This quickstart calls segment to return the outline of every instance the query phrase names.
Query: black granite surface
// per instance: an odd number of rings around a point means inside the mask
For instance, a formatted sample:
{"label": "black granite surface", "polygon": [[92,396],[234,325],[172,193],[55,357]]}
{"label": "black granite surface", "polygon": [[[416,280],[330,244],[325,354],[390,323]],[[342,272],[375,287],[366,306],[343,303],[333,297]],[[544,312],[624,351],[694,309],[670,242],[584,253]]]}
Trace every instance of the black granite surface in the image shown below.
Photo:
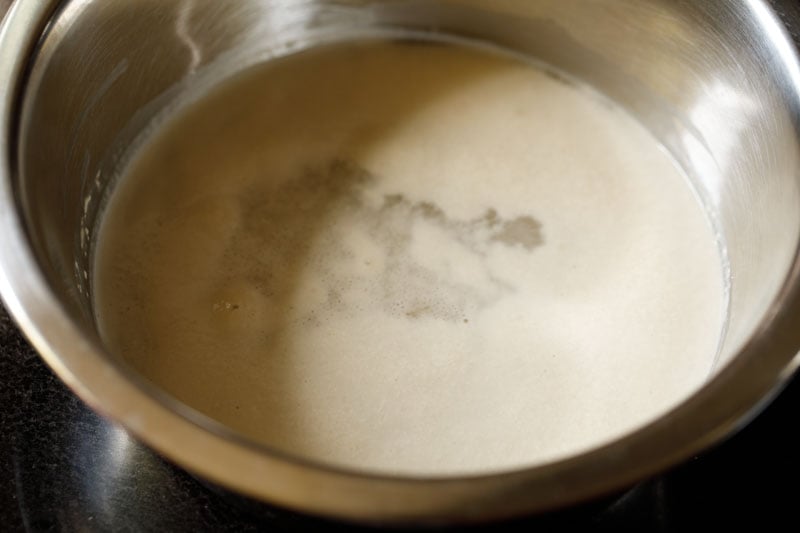
{"label": "black granite surface", "polygon": [[[45,366],[0,307],[0,531],[50,531],[83,532],[127,531],[180,532],[221,531],[350,531],[350,527],[251,504],[225,492],[209,488],[129,437],[125,432],[85,407]],[[800,434],[796,429],[800,416],[800,380],[795,379],[771,406],[739,434],[717,448],[657,478],[646,481],[618,498],[561,513],[503,525],[507,531],[560,530],[567,527],[590,531],[684,531],[698,527],[724,528],[742,525],[773,531],[800,531]]]}

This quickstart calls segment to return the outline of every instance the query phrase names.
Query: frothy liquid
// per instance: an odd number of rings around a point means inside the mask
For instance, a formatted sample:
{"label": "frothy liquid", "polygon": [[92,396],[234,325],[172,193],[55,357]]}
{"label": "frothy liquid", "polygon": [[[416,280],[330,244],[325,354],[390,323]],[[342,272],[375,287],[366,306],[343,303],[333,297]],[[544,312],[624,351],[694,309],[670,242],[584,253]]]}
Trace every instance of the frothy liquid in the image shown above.
{"label": "frothy liquid", "polygon": [[696,388],[710,371],[721,326],[723,298],[719,256],[707,219],[679,170],[640,125],[590,91],[564,83],[518,60],[484,51],[439,44],[374,42],[333,45],[270,63],[226,83],[173,117],[138,151],[110,203],[98,243],[95,275],[97,319],[110,349],[184,403],[273,448],[335,464],[391,472],[436,474],[478,472],[516,467],[559,458],[615,438],[664,412]]}

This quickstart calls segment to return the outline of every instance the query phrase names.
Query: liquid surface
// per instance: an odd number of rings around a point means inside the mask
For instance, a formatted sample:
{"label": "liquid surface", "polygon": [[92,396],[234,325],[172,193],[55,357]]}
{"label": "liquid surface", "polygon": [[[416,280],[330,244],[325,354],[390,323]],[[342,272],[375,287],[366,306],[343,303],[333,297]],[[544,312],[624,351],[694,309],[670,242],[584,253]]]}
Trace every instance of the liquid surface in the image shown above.
{"label": "liquid surface", "polygon": [[228,82],[168,120],[135,154],[110,202],[98,242],[94,284],[98,323],[108,346],[142,374],[190,406],[268,446],[337,465],[390,472],[434,474],[485,472],[552,460],[602,443],[640,426],[686,397],[708,374],[716,350],[723,312],[721,264],[708,222],[681,173],[640,125],[590,91],[572,86],[515,59],[479,50],[436,44],[374,42],[333,45],[261,66]]}

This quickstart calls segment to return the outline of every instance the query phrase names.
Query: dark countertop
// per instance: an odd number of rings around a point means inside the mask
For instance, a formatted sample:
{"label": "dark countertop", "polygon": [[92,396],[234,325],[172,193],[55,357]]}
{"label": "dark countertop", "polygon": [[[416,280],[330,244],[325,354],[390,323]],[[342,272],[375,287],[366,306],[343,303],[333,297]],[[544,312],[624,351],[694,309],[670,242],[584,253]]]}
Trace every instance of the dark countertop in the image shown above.
{"label": "dark countertop", "polygon": [[[252,504],[218,489],[214,490],[164,460],[128,436],[126,432],[93,412],[63,385],[41,361],[0,307],[0,531],[165,531],[348,530],[352,528]],[[683,531],[690,527],[773,526],[779,530],[800,531],[800,433],[795,430],[800,410],[800,381],[796,378],[771,406],[739,434],[717,448],[608,501],[554,515],[507,524],[508,530],[557,529],[568,526],[594,531]]]}

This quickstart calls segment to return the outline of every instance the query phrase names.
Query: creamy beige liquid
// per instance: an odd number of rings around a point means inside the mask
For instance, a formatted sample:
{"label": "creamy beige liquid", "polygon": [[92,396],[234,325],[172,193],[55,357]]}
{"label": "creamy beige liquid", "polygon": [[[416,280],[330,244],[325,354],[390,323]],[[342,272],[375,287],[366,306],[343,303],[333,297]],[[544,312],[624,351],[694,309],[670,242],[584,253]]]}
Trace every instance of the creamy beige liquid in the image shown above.
{"label": "creamy beige liquid", "polygon": [[714,357],[723,316],[722,274],[718,252],[708,221],[679,170],[640,125],[590,91],[564,83],[521,61],[492,53],[450,45],[374,42],[330,46],[270,63],[228,82],[168,120],[134,157],[110,203],[98,243],[95,274],[97,318],[109,347],[142,373],[188,405],[266,445],[325,462],[391,472],[437,474],[505,469],[559,458],[620,436],[676,404],[705,380]]}

